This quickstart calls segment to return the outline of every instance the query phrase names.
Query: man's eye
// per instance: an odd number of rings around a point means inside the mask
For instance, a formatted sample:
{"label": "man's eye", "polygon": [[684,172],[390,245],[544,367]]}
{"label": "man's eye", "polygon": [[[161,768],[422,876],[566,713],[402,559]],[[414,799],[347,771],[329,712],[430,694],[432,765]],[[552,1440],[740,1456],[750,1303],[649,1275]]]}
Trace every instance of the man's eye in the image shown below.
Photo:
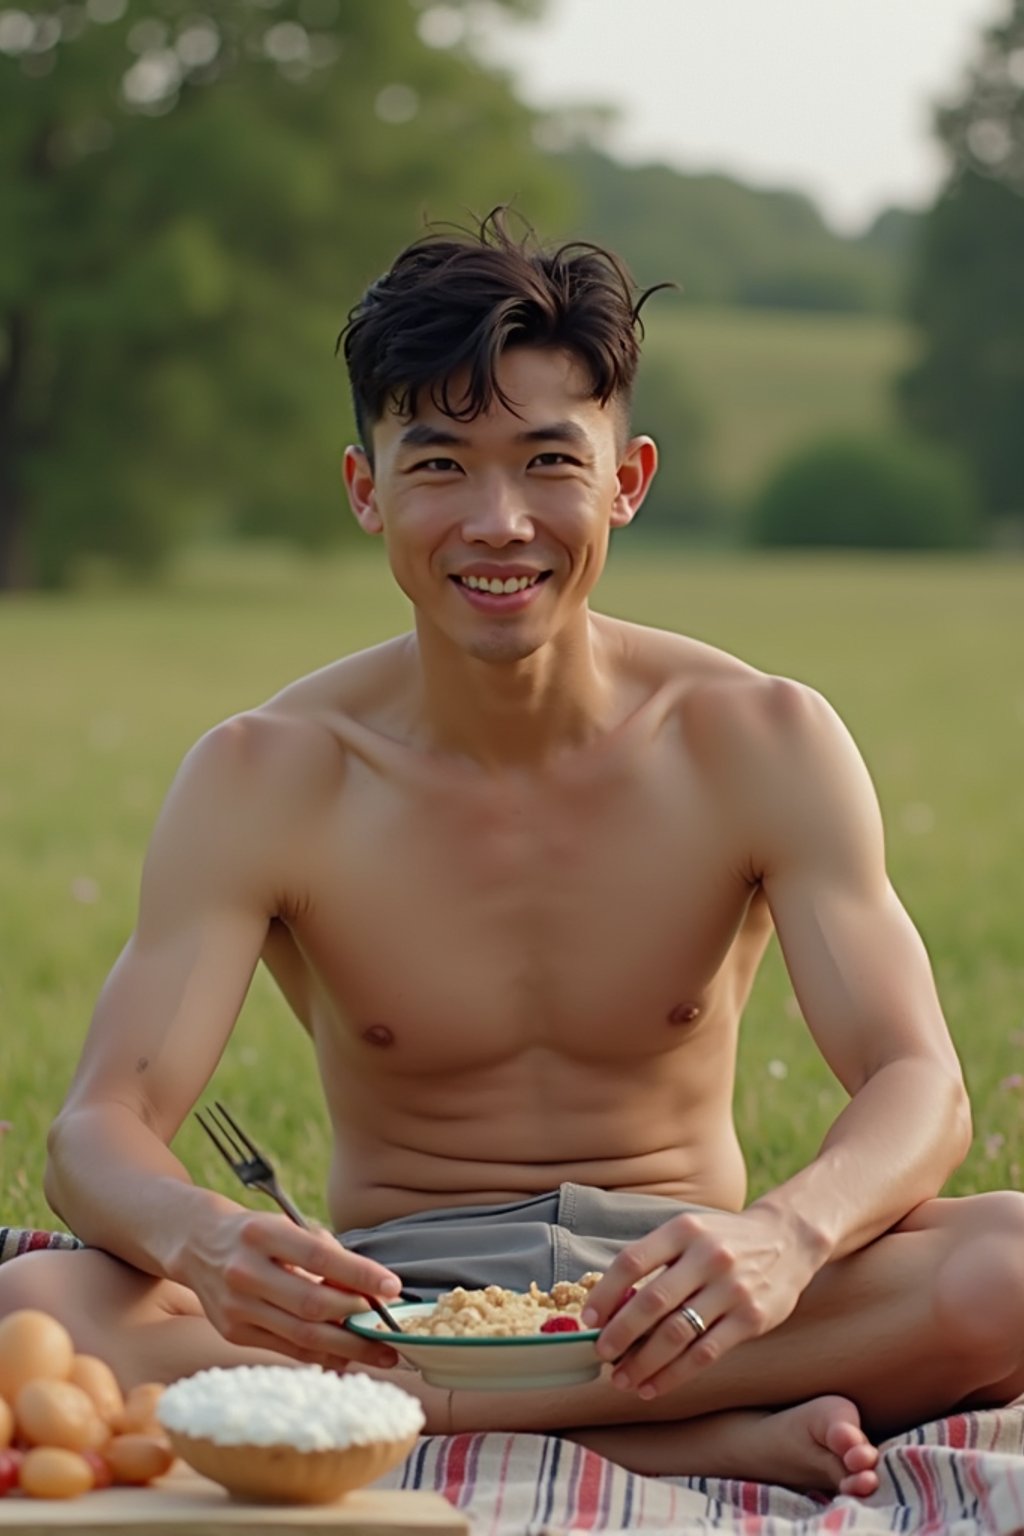
{"label": "man's eye", "polygon": [[530,463],[544,467],[557,467],[563,465],[577,465],[579,461],[564,453],[556,452],[549,452],[536,455]]}
{"label": "man's eye", "polygon": [[412,467],[413,472],[424,470],[436,473],[457,471],[460,467],[457,462],[449,458],[436,457],[417,462]]}

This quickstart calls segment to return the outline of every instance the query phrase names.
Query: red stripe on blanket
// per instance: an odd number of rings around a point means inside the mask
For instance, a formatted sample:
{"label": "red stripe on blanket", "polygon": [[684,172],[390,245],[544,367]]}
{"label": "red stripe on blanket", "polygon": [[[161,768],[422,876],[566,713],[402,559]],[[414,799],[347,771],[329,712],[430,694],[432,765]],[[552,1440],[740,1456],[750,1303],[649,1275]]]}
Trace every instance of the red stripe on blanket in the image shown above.
{"label": "red stripe on blanket", "polygon": [[515,1436],[508,1436],[502,1455],[497,1487],[497,1496],[491,1530],[493,1534],[498,1531],[508,1478],[508,1470],[515,1440]]}
{"label": "red stripe on blanket", "polygon": [[33,1231],[28,1234],[28,1238],[21,1251],[28,1252],[49,1249],[53,1244],[53,1234],[46,1231]]}
{"label": "red stripe on blanket", "polygon": [[910,1474],[918,1494],[926,1527],[932,1527],[937,1520],[942,1507],[939,1470],[930,1448],[909,1445],[904,1452],[904,1463]]}
{"label": "red stripe on blanket", "polygon": [[599,1510],[602,1480],[606,1470],[611,1473],[611,1466],[595,1453],[585,1449],[582,1453],[582,1463],[576,1493],[575,1510],[569,1512],[568,1522],[571,1526],[589,1530],[595,1526]]}
{"label": "red stripe on blanket", "polygon": [[762,1514],[761,1493],[761,1488],[758,1484],[744,1481],[738,1484],[739,1492],[739,1507],[745,1514]]}
{"label": "red stripe on blanket", "polygon": [[968,1443],[968,1424],[967,1417],[961,1414],[951,1416],[944,1421],[946,1440],[949,1446],[955,1449],[964,1449]]}
{"label": "red stripe on blanket", "polygon": [[458,1505],[460,1492],[465,1484],[468,1455],[470,1444],[474,1438],[473,1434],[465,1433],[451,1437],[448,1443],[446,1465],[444,1470],[445,1482],[440,1491],[454,1504]]}
{"label": "red stripe on blanket", "polygon": [[998,1530],[991,1504],[991,1490],[989,1481],[984,1471],[984,1453],[966,1452],[964,1456],[963,1470],[964,1480],[976,1495],[983,1518],[980,1530]]}

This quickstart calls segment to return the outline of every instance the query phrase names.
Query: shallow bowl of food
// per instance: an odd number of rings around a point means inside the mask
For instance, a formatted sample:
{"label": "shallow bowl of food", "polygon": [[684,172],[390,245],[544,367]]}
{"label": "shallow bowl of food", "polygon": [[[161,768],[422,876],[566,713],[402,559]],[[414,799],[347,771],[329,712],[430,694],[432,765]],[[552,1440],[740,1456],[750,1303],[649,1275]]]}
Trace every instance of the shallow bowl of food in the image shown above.
{"label": "shallow bowl of food", "polygon": [[373,1482],[404,1460],[414,1447],[425,1418],[419,1401],[395,1385],[357,1373],[341,1375],[315,1367],[257,1366],[203,1371],[170,1385],[159,1400],[158,1419],[176,1454],[198,1473],[220,1484],[235,1497],[274,1503],[324,1504]]}
{"label": "shallow bowl of food", "polygon": [[415,1367],[427,1383],[443,1388],[485,1391],[511,1391],[573,1386],[598,1378],[602,1365],[594,1347],[600,1330],[594,1329],[495,1336],[487,1334],[448,1336],[415,1332],[417,1320],[433,1317],[435,1303],[391,1304],[389,1309],[403,1330],[397,1335],[371,1310],[350,1315],[346,1325],[360,1336],[389,1343],[405,1361]]}
{"label": "shallow bowl of food", "polygon": [[410,1453],[418,1440],[416,1433],[402,1441],[384,1442],[322,1450],[302,1451],[289,1444],[218,1444],[215,1440],[168,1430],[168,1437],[174,1452],[195,1471],[217,1483],[237,1498],[270,1503],[322,1504],[336,1501],[347,1493],[370,1484],[401,1463]]}

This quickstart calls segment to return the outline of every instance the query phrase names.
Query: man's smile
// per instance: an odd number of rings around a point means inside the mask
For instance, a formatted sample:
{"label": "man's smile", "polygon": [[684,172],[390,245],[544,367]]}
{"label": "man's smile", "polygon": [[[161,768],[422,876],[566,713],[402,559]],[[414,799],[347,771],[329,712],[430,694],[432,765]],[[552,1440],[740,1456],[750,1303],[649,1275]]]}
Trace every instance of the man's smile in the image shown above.
{"label": "man's smile", "polygon": [[551,574],[551,570],[535,571],[510,571],[506,574],[482,570],[452,575],[450,580],[473,606],[483,611],[500,612],[518,611],[533,601],[537,592]]}

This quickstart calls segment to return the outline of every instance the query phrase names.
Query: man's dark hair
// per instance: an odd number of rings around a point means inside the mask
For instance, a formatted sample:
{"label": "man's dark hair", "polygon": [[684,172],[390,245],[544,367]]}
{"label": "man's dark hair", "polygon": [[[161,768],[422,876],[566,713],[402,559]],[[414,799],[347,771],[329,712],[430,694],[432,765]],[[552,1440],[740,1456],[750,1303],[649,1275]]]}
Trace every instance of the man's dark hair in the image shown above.
{"label": "man's dark hair", "polygon": [[[616,255],[594,243],[575,241],[546,250],[525,221],[520,234],[513,234],[505,207],[488,213],[477,229],[431,234],[409,245],[352,309],[338,341],[348,367],[357,429],[364,448],[372,458],[372,427],[391,405],[402,416],[414,415],[420,391],[426,389],[438,410],[457,421],[469,421],[488,409],[495,398],[512,411],[516,405],[502,392],[494,372],[504,349],[521,345],[565,349],[589,369],[593,398],[604,404],[615,398],[628,413],[643,331],[639,310],[655,287],[638,294],[630,271]],[[453,399],[452,376],[468,369],[468,384]]]}

